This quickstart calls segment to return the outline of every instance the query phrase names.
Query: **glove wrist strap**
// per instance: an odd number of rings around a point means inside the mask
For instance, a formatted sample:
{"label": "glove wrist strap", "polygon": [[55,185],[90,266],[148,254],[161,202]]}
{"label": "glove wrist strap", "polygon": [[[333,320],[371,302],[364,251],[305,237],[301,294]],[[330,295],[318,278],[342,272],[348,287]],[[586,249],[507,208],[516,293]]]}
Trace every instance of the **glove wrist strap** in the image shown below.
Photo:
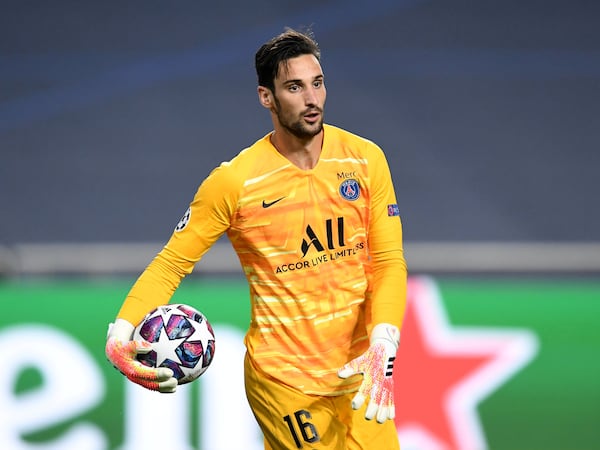
{"label": "glove wrist strap", "polygon": [[371,333],[370,342],[372,344],[379,342],[381,342],[393,345],[395,350],[398,348],[400,339],[400,333],[399,328],[391,324],[385,323],[380,323],[375,325]]}
{"label": "glove wrist strap", "polygon": [[135,327],[129,322],[121,318],[117,318],[114,323],[109,324],[107,335],[107,339],[108,338],[114,337],[122,341],[128,341],[132,339],[133,334]]}

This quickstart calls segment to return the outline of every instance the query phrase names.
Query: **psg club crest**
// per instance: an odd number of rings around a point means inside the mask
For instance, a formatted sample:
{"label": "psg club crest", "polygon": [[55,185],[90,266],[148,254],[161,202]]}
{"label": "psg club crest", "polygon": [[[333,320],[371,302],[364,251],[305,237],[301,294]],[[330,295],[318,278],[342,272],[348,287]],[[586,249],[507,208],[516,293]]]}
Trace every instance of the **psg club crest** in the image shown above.
{"label": "psg club crest", "polygon": [[358,183],[355,179],[347,179],[342,182],[339,188],[339,192],[343,198],[350,201],[354,201],[358,199],[360,195],[360,187]]}

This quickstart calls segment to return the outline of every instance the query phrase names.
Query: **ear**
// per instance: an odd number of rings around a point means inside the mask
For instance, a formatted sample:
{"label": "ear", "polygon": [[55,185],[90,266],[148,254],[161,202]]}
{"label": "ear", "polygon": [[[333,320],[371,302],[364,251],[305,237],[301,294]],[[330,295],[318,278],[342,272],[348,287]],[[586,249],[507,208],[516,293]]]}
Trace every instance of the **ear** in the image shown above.
{"label": "ear", "polygon": [[258,86],[257,90],[259,101],[264,108],[270,109],[272,105],[273,101],[272,100],[272,95],[270,89],[267,88],[263,86]]}

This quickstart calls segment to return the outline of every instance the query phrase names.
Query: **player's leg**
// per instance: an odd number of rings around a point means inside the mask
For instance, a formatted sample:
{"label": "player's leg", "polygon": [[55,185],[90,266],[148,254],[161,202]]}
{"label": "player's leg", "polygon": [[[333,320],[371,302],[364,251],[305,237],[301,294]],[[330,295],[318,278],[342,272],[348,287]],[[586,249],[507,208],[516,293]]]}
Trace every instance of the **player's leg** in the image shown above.
{"label": "player's leg", "polygon": [[347,450],[399,450],[400,446],[394,421],[388,419],[384,424],[380,424],[375,420],[366,420],[364,416],[367,402],[358,410],[351,409],[351,400],[355,394],[349,394],[341,396],[335,398],[336,405],[340,416],[340,420],[348,424]]}
{"label": "player's leg", "polygon": [[285,385],[279,383],[264,374],[258,373],[247,356],[245,362],[245,374],[246,394],[251,408],[264,436],[265,442],[265,449],[273,450],[310,449],[347,450],[346,440],[347,426],[338,420],[333,398],[306,395]]}

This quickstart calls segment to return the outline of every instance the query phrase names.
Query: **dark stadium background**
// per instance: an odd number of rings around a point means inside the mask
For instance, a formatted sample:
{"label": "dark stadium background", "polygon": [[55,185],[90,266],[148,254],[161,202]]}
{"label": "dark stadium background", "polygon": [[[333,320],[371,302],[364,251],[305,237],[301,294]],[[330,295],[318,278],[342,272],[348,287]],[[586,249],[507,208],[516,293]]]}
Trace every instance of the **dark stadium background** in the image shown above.
{"label": "dark stadium background", "polygon": [[[600,210],[598,206],[600,153],[600,2],[589,0],[424,1],[397,0],[294,2],[288,0],[224,1],[0,1],[0,306],[0,353],[5,377],[0,402],[8,413],[0,421],[0,448],[19,448],[47,444],[55,448],[139,448],[138,436],[128,432],[153,427],[144,415],[126,416],[134,407],[164,420],[131,398],[132,386],[105,361],[105,331],[136,276],[161,247],[186,209],[200,181],[220,162],[229,159],[272,129],[268,114],[257,102],[253,55],[260,44],[287,27],[311,26],[321,45],[328,92],[325,120],[374,140],[387,152],[404,226],[407,258],[412,285],[423,283],[440,290],[439,314],[446,315],[451,332],[526,332],[540,344],[534,358],[476,404],[486,449],[589,449],[598,447],[600,411]],[[245,438],[239,427],[255,425],[242,401],[243,382],[228,384],[229,377],[241,376],[223,355],[243,354],[242,336],[248,321],[247,285],[228,245],[216,245],[199,264],[196,277],[187,278],[173,298],[199,306],[219,328],[217,364],[194,389],[194,412],[184,424],[197,448],[214,448],[216,439]],[[78,409],[61,416],[72,397],[72,382],[53,389],[52,376],[77,373],[83,360],[98,379],[80,377],[74,386],[83,390],[74,403]],[[58,445],[82,427],[99,434],[86,437],[105,446]],[[70,345],[48,349],[47,336],[62,336]],[[424,374],[415,392],[427,392],[430,372]],[[439,333],[440,325],[422,325],[422,332]],[[407,374],[427,367],[414,362]],[[203,434],[214,425],[226,431]],[[406,332],[403,346],[416,339]],[[235,403],[210,398],[231,396]],[[149,437],[169,440],[169,433]]]}
{"label": "dark stadium background", "polygon": [[0,245],[47,242],[164,242],[184,211],[197,186],[210,169],[270,131],[269,117],[256,100],[253,56],[257,46],[286,27],[311,26],[321,44],[328,91],[326,121],[371,138],[386,150],[396,185],[407,242],[456,241],[600,242],[600,209],[597,205],[600,129],[600,5],[592,1],[376,1],[372,2],[324,1],[319,3],[263,0],[250,2],[133,1],[125,2],[1,2],[0,13]]}

